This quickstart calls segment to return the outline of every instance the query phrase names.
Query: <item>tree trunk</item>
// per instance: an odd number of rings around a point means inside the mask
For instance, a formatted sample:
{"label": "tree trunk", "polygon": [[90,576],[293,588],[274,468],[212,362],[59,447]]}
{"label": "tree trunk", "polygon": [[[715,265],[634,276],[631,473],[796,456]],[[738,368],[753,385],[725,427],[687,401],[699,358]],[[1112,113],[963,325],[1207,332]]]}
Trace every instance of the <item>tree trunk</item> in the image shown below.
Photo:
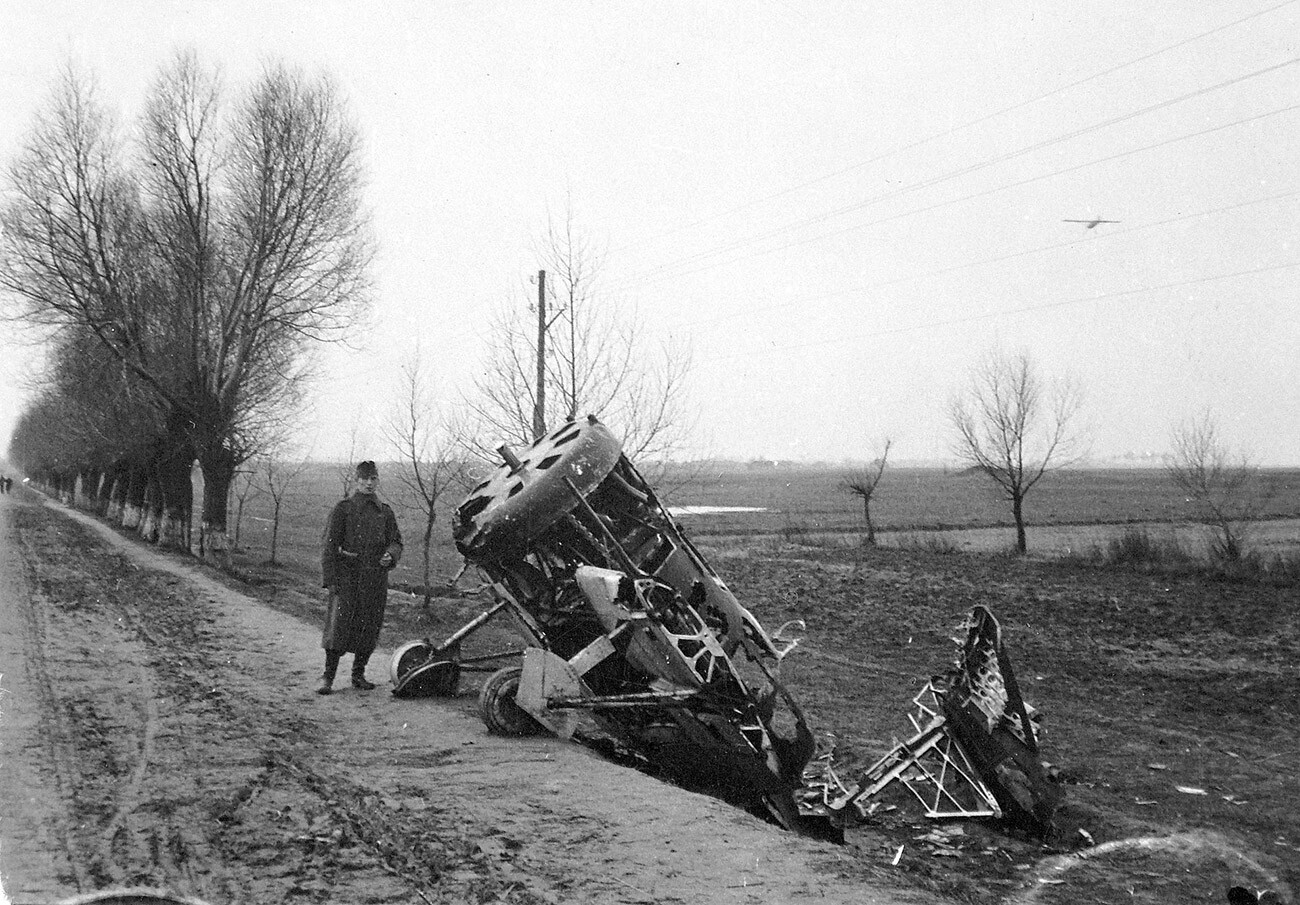
{"label": "tree trunk", "polygon": [[864,497],[864,517],[867,529],[866,544],[872,547],[876,546],[876,539],[873,525],[870,514],[870,502],[869,498]]}
{"label": "tree trunk", "polygon": [[122,527],[131,530],[139,529],[144,519],[148,481],[146,472],[140,463],[134,462],[130,467],[125,483],[121,519]]}
{"label": "tree trunk", "polygon": [[123,522],[127,485],[129,474],[119,463],[112,471],[112,480],[108,496],[107,506],[104,514],[109,519],[119,523]]}
{"label": "tree trunk", "polygon": [[111,494],[115,481],[115,465],[100,473],[98,484],[96,488],[94,500],[94,512],[101,517],[107,515],[111,501]]}
{"label": "tree trunk", "polygon": [[430,504],[427,514],[423,540],[423,574],[422,578],[423,594],[423,604],[426,609],[431,605],[431,589],[430,585],[431,573],[431,541],[436,518],[434,505]]}
{"label": "tree trunk", "polygon": [[1023,497],[1018,495],[1013,497],[1012,504],[1017,536],[1017,552],[1024,555],[1027,551],[1027,539],[1025,525],[1023,515]]}
{"label": "tree trunk", "polygon": [[231,549],[236,550],[239,548],[240,540],[240,534],[242,522],[242,517],[245,500],[241,495],[237,500],[236,509],[236,516]]}
{"label": "tree trunk", "polygon": [[280,523],[280,517],[281,505],[280,501],[277,497],[274,502],[273,511],[273,522],[270,552],[269,565],[277,565],[278,530]]}
{"label": "tree trunk", "polygon": [[201,519],[201,530],[205,546],[205,554],[209,554],[222,566],[230,565],[230,544],[228,532],[228,500],[236,466],[232,456],[224,449],[200,458],[204,484]]}
{"label": "tree trunk", "polygon": [[156,469],[162,495],[158,538],[157,543],[161,548],[188,550],[186,527],[192,513],[193,499],[193,489],[191,475],[193,456],[188,443],[178,443],[157,461]]}
{"label": "tree trunk", "polygon": [[99,473],[96,469],[87,468],[78,472],[75,496],[75,503],[79,508],[94,512],[99,488]]}
{"label": "tree trunk", "polygon": [[141,517],[138,526],[139,535],[147,542],[152,543],[158,539],[162,514],[161,489],[155,474],[151,468],[146,482]]}

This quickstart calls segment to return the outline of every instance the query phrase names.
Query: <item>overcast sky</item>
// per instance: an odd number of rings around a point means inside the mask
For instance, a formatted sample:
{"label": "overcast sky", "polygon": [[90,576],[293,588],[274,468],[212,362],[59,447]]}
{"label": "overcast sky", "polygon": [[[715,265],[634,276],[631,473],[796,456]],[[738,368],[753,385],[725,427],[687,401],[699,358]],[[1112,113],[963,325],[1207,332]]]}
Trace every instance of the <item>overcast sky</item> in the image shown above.
{"label": "overcast sky", "polygon": [[[506,303],[524,304],[537,234],[569,205],[582,232],[605,249],[603,297],[641,315],[654,335],[690,338],[699,451],[728,456],[821,459],[865,456],[887,434],[900,460],[947,456],[946,402],[988,350],[1027,351],[1048,375],[1071,375],[1080,382],[1095,456],[1164,452],[1175,423],[1209,409],[1226,438],[1266,464],[1300,464],[1300,2],[929,3],[899,2],[589,3],[72,2],[0,0],[0,160],[9,161],[66,59],[95,72],[104,97],[129,121],[157,70],[179,49],[193,48],[237,89],[269,58],[332,74],[365,135],[377,255],[375,317],[354,351],[333,350],[304,439],[320,457],[341,454],[354,412],[388,406],[400,364],[418,339],[446,399],[455,400],[485,354],[485,318]],[[19,413],[31,354],[6,339],[0,347],[0,441]],[[1094,228],[1063,220],[1117,219]]]}

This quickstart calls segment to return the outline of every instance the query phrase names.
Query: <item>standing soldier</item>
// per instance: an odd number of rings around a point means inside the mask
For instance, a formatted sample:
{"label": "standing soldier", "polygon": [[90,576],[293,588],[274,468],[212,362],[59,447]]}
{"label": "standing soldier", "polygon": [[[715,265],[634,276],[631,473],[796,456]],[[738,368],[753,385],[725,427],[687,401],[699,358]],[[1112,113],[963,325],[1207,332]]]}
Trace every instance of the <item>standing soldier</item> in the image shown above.
{"label": "standing soldier", "polygon": [[377,498],[378,474],[374,461],[363,461],[356,467],[356,491],[333,507],[324,535],[322,555],[323,586],[330,592],[322,642],[326,655],[325,671],[317,694],[330,695],[339,662],[344,653],[353,653],[352,686],[363,691],[376,687],[364,677],[365,666],[376,646],[383,620],[387,596],[387,572],[395,567],[402,553],[402,541],[393,510]]}

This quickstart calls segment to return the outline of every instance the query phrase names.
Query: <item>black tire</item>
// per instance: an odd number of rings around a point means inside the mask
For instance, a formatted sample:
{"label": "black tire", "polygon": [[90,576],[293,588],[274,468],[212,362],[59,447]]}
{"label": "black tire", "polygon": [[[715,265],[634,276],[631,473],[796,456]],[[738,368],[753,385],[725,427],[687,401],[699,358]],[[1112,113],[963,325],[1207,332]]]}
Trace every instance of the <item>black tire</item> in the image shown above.
{"label": "black tire", "polygon": [[390,663],[390,681],[394,686],[398,685],[411,670],[431,660],[434,652],[433,647],[425,640],[409,642],[401,646],[395,651]]}
{"label": "black tire", "polygon": [[520,707],[515,700],[522,673],[522,667],[515,666],[502,669],[492,674],[483,684],[479,698],[479,713],[490,732],[500,735],[522,737],[542,734],[548,731]]}

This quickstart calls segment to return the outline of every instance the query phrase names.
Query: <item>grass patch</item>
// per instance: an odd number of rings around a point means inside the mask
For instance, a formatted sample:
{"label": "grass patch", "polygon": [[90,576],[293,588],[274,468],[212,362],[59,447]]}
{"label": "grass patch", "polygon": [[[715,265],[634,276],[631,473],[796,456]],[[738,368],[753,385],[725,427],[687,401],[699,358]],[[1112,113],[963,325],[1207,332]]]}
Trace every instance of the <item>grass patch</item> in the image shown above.
{"label": "grass patch", "polygon": [[1172,537],[1162,538],[1156,536],[1144,526],[1129,526],[1119,535],[1108,540],[1100,557],[1102,563],[1111,566],[1122,565],[1146,568],[1174,566],[1184,567],[1193,561],[1193,557]]}
{"label": "grass patch", "polygon": [[1143,526],[1129,526],[1120,534],[1081,552],[1064,553],[1057,559],[1062,562],[1169,576],[1194,576],[1214,581],[1229,581],[1289,587],[1300,586],[1300,552],[1286,552],[1268,556],[1251,550],[1239,558],[1231,559],[1217,555],[1211,545],[1201,552],[1187,549],[1172,533],[1163,537]]}
{"label": "grass patch", "polygon": [[962,552],[961,547],[953,540],[941,534],[935,533],[909,533],[898,534],[894,546],[901,550],[944,555],[958,554]]}

